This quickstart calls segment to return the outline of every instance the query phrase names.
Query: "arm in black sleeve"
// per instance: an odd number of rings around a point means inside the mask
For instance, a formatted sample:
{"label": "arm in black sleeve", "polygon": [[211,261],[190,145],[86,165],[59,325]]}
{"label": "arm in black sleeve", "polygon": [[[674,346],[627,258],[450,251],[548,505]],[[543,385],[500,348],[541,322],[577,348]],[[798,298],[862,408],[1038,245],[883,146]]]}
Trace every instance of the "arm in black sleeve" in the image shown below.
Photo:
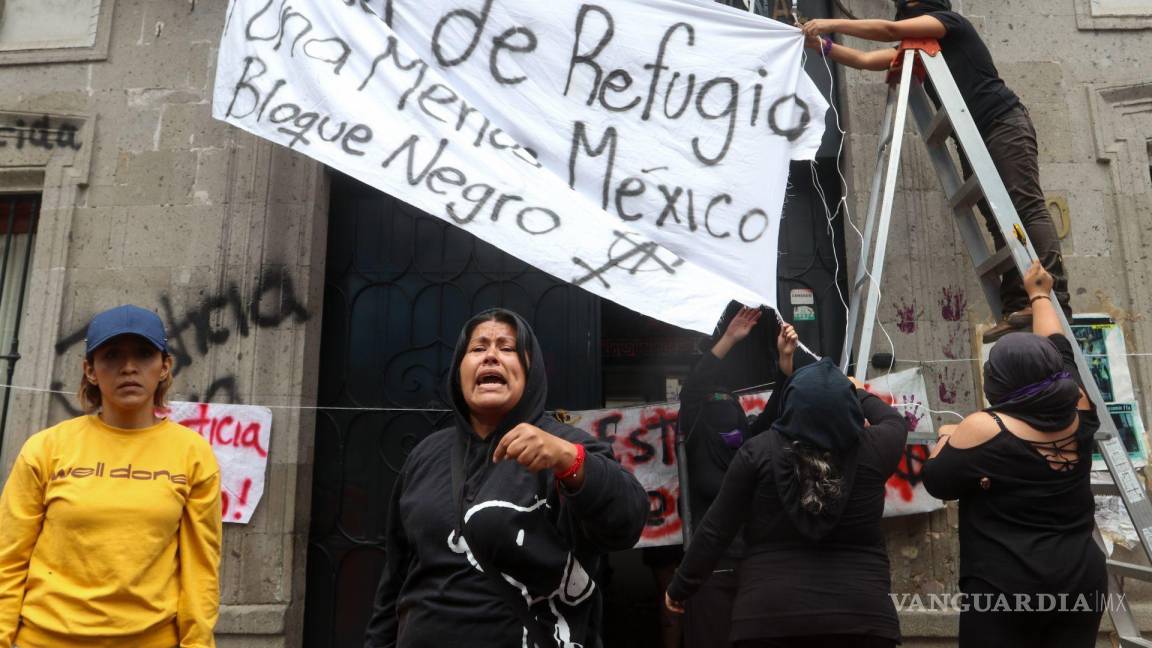
{"label": "arm in black sleeve", "polygon": [[721,366],[721,360],[709,351],[703,354],[685,380],[680,393],[680,407],[678,419],[679,431],[682,437],[686,438],[694,432],[693,428],[698,424],[705,400],[715,386]]}
{"label": "arm in black sleeve", "polygon": [[887,472],[895,471],[906,446],[909,429],[906,417],[896,409],[868,391],[857,388],[857,395],[863,413],[870,426],[864,431],[879,449],[879,454]]}
{"label": "arm in black sleeve", "polygon": [[400,497],[403,490],[403,471],[394,486],[386,523],[385,536],[385,567],[379,582],[373,605],[373,610],[366,629],[364,648],[393,648],[396,644],[398,633],[397,600],[406,577],[411,558],[411,549],[403,529],[399,506]]}
{"label": "arm in black sleeve", "polygon": [[572,491],[560,486],[566,508],[576,520],[573,527],[583,538],[585,546],[600,551],[615,551],[632,548],[639,539],[647,521],[650,506],[647,494],[635,476],[617,461],[608,445],[574,428],[569,428],[581,436],[568,439],[585,446],[584,481],[580,488]]}
{"label": "arm in black sleeve", "polygon": [[682,601],[693,595],[711,574],[718,560],[723,557],[729,545],[744,523],[753,501],[757,480],[756,464],[746,444],[732,461],[726,474],[719,494],[698,528],[693,535],[689,548],[668,589],[668,594],[673,600]]}
{"label": "arm in black sleeve", "polygon": [[[973,462],[972,449],[961,450],[945,445],[936,456],[928,460],[923,464],[921,476],[926,490],[933,496],[942,500],[956,500],[965,494],[978,488],[980,474]],[[947,443],[946,439],[940,443]]]}

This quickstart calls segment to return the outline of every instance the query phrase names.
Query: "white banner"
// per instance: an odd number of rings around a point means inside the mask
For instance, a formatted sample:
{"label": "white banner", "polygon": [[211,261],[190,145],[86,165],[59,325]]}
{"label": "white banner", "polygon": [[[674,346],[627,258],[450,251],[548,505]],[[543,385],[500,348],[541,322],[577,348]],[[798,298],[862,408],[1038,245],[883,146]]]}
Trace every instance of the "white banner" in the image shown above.
{"label": "white banner", "polygon": [[812,159],[822,136],[826,103],[801,68],[802,38],[797,29],[705,0],[620,0],[610,3],[522,0],[232,0],[221,44],[213,104],[214,117],[303,153],[457,226],[546,272],[637,311],[686,328],[708,332],[729,300],[775,304],[777,240],[790,159]]}
{"label": "white banner", "polygon": [[272,416],[269,408],[259,406],[207,403],[177,402],[169,402],[168,416],[170,420],[193,430],[209,441],[220,468],[222,499],[222,517],[224,522],[245,524],[249,522],[264,492],[270,440]]}

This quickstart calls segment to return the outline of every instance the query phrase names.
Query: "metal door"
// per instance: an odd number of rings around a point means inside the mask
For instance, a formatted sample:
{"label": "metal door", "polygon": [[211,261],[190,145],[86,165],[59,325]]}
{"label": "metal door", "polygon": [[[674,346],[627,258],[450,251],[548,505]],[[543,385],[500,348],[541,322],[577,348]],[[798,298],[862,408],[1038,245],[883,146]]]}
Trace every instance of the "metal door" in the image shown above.
{"label": "metal door", "polygon": [[382,533],[392,486],[407,454],[420,440],[446,423],[444,385],[458,331],[471,314],[488,307],[503,306],[520,313],[534,327],[544,352],[549,384],[549,408],[583,409],[600,406],[600,304],[596,297],[539,271],[460,230],[347,177],[332,176],[318,396],[322,409],[318,412],[315,445],[312,510],[308,547],[304,646],[310,648],[362,646],[364,629],[384,557]]}

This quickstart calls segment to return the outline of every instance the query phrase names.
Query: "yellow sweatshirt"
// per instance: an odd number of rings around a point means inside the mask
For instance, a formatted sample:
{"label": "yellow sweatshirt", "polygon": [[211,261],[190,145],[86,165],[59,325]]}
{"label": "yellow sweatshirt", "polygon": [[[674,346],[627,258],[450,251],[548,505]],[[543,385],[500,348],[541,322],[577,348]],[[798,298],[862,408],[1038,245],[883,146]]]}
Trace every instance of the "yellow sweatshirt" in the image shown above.
{"label": "yellow sweatshirt", "polygon": [[192,430],[166,420],[146,429],[126,430],[105,425],[97,416],[81,416],[39,432],[25,443],[0,496],[0,648],[87,648],[213,648],[213,628],[217,620],[219,596],[218,571],[222,530],[219,470],[209,443]]}

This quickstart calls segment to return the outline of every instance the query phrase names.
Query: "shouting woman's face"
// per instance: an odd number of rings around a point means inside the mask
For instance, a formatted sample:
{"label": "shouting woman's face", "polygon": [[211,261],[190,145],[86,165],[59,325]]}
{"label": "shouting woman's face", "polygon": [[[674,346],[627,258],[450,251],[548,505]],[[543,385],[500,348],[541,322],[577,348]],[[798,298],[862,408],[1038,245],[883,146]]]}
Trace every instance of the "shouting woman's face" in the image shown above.
{"label": "shouting woman's face", "polygon": [[520,360],[517,347],[516,332],[509,324],[498,321],[488,321],[478,324],[473,330],[460,366],[460,383],[463,396],[473,417],[485,419],[498,419],[509,412],[517,405],[524,393],[526,372]]}

